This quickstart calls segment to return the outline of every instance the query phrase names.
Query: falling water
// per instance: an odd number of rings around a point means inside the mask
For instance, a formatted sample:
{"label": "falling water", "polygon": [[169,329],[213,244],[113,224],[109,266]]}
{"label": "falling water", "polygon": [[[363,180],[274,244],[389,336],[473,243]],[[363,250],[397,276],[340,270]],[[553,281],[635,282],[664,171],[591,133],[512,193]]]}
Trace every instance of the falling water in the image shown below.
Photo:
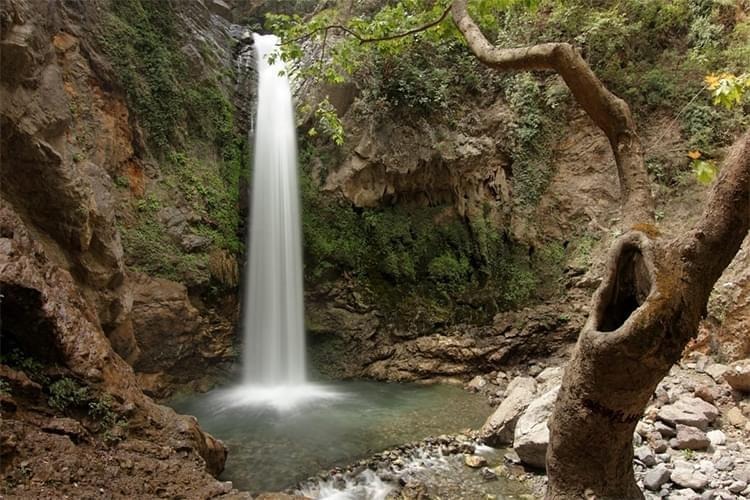
{"label": "falling water", "polygon": [[266,386],[303,384],[306,380],[300,216],[297,171],[296,133],[291,92],[283,61],[279,58],[271,65],[267,56],[278,46],[277,36],[254,34],[258,69],[258,97],[252,187],[252,204],[249,249],[249,271],[246,278],[244,333],[244,360],[243,383]]}

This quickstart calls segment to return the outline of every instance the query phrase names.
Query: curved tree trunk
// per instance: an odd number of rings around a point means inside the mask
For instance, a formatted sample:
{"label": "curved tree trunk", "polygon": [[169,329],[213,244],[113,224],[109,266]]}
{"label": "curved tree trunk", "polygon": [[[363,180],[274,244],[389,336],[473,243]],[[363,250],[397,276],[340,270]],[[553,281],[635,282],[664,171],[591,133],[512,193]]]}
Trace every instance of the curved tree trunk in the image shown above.
{"label": "curved tree trunk", "polygon": [[580,55],[567,43],[550,43],[515,49],[498,48],[489,43],[466,11],[467,0],[453,0],[451,15],[473,53],[485,64],[499,70],[552,70],[561,75],[578,102],[610,140],[620,182],[624,226],[628,231],[612,247],[604,281],[593,298],[590,315],[567,366],[555,407],[549,422],[550,442],[547,453],[548,499],[643,499],[633,475],[633,431],[658,383],[680,357],[687,342],[695,336],[712,287],[736,253],[748,231],[750,216],[750,132],[746,133],[732,148],[713,190],[706,210],[698,226],[685,236],[671,240],[661,237],[653,223],[653,203],[641,145],[628,105],[606,89]]}

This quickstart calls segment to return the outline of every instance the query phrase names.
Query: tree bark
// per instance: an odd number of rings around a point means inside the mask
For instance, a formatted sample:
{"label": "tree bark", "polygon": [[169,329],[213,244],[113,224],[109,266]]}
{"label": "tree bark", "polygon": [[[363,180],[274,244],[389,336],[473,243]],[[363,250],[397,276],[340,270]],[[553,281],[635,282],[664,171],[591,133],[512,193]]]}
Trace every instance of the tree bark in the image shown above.
{"label": "tree bark", "polygon": [[523,48],[503,49],[489,43],[467,12],[467,0],[453,0],[451,15],[471,51],[485,64],[501,71],[524,70],[552,70],[560,74],[581,106],[609,139],[617,166],[621,192],[623,220],[628,231],[616,242],[611,250],[605,278],[593,298],[590,315],[566,367],[560,391],[549,424],[551,441],[547,451],[548,499],[643,499],[633,474],[633,431],[658,383],[680,357],[687,342],[695,336],[713,285],[733,258],[748,231],[750,216],[750,130],[735,143],[712,191],[704,215],[694,230],[679,238],[663,238],[653,223],[653,203],[641,145],[628,105],[606,89],[580,55],[567,43],[548,43]]}

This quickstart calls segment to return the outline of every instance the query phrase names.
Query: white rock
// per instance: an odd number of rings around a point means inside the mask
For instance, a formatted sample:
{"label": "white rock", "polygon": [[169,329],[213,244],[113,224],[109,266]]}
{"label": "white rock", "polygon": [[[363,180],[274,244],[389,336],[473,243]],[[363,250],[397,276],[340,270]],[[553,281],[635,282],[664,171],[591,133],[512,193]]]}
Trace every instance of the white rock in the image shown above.
{"label": "white rock", "polygon": [[523,463],[545,469],[546,452],[549,441],[549,429],[547,425],[547,421],[551,413],[559,391],[559,385],[533,401],[519,418],[515,428],[514,439],[514,449]]}
{"label": "white rock", "polygon": [[712,446],[717,446],[726,444],[726,435],[720,430],[712,430],[708,432],[707,431],[706,435],[710,441]]}
{"label": "white rock", "polygon": [[492,446],[496,446],[511,443],[518,418],[533,400],[537,385],[535,380],[530,377],[516,377],[508,386],[506,392],[507,396],[480,429],[480,436],[483,441]]}
{"label": "white rock", "polygon": [[744,481],[735,481],[731,483],[731,484],[728,488],[729,491],[733,493],[740,493],[749,485]]}
{"label": "white rock", "polygon": [[684,488],[697,489],[703,489],[709,482],[705,474],[704,474],[699,471],[695,471],[692,465],[685,461],[679,460],[675,462],[675,467],[671,474],[670,478],[673,483]]}
{"label": "white rock", "polygon": [[486,380],[482,375],[477,375],[469,381],[466,388],[473,392],[477,392],[488,384]]}
{"label": "white rock", "polygon": [[700,500],[700,496],[693,490],[689,488],[681,489],[675,490],[668,494],[665,498],[668,500]]}
{"label": "white rock", "polygon": [[719,363],[715,363],[707,366],[704,370],[704,372],[711,376],[717,383],[729,368],[728,366]]}
{"label": "white rock", "polygon": [[562,367],[547,367],[535,377],[539,387],[539,391],[543,393],[551,389],[555,386],[560,384],[562,379],[563,373]]}

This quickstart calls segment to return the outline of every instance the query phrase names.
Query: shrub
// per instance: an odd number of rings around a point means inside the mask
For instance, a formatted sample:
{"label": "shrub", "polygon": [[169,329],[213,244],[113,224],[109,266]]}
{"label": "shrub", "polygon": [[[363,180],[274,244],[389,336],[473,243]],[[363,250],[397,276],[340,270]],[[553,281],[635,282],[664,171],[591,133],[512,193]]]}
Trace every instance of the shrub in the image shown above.
{"label": "shrub", "polygon": [[89,391],[87,387],[79,385],[76,381],[67,377],[64,377],[50,385],[49,390],[50,396],[48,401],[49,406],[60,411],[65,411],[70,408],[82,407],[89,401],[90,397]]}

